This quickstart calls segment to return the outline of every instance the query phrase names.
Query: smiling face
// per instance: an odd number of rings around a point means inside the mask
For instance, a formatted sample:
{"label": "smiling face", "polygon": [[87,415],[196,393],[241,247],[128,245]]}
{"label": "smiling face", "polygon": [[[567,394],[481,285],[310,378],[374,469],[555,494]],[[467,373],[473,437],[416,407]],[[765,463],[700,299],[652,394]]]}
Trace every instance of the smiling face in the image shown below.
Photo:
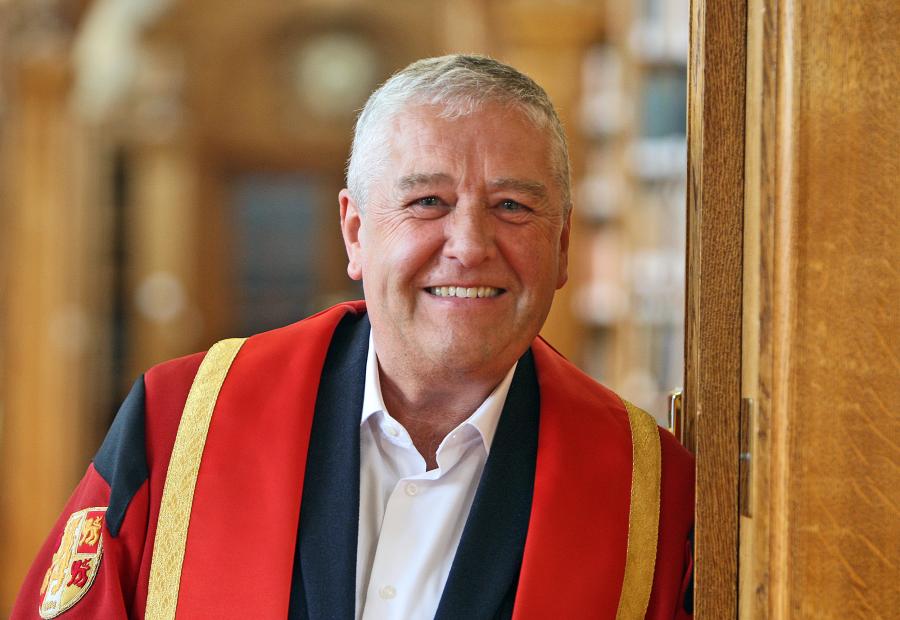
{"label": "smiling face", "polygon": [[386,134],[391,136],[383,172],[371,184],[363,214],[346,189],[340,195],[342,230],[349,258],[348,273],[353,279],[361,278],[381,364],[386,371],[414,372],[432,379],[468,378],[498,381],[535,338],[548,314],[555,290],[566,282],[569,219],[564,215],[562,194],[553,176],[548,132],[537,127],[520,111],[490,103],[481,110],[455,119],[440,118],[433,106],[410,107],[397,116]]}

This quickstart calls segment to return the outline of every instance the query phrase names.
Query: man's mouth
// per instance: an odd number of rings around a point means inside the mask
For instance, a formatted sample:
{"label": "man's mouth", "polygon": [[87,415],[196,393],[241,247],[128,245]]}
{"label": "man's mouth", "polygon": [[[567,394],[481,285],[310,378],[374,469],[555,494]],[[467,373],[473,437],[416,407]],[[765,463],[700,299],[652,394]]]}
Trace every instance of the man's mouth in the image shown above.
{"label": "man's mouth", "polygon": [[425,288],[427,292],[435,296],[442,297],[475,298],[481,298],[496,297],[505,291],[503,289],[487,286],[463,287],[465,286],[437,286]]}

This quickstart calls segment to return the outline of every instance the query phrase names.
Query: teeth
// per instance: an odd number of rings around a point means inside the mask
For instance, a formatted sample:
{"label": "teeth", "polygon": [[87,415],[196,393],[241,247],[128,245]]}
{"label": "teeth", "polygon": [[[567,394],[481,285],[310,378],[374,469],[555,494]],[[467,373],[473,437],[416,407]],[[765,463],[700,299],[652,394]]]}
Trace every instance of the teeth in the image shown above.
{"label": "teeth", "polygon": [[493,297],[499,295],[500,289],[492,287],[481,286],[477,287],[443,286],[437,287],[429,287],[428,291],[435,296],[444,297],[477,298]]}

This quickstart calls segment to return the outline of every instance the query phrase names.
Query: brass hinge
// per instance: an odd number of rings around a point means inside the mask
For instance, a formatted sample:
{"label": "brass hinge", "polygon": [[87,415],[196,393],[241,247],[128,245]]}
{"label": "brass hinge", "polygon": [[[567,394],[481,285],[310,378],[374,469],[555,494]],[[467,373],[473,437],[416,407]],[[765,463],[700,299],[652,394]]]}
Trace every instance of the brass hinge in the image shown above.
{"label": "brass hinge", "polygon": [[683,392],[681,388],[677,388],[668,394],[668,429],[682,445],[684,444],[683,403]]}

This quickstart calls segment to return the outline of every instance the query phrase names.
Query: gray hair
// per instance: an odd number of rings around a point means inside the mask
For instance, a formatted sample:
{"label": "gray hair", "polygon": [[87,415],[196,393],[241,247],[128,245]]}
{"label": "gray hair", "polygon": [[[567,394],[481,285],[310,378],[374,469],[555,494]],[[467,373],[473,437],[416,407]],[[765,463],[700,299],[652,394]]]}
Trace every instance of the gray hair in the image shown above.
{"label": "gray hair", "polygon": [[476,112],[489,102],[500,103],[518,108],[539,128],[549,131],[551,142],[551,161],[554,176],[563,196],[564,216],[571,210],[570,168],[567,141],[562,124],[546,92],[532,79],[513,68],[488,57],[456,54],[416,61],[393,75],[369,97],[356,122],[352,147],[347,169],[347,186],[351,195],[362,209],[367,204],[369,183],[383,164],[388,138],[386,131],[389,122],[408,105],[435,105],[441,107],[440,117],[455,118]]}

